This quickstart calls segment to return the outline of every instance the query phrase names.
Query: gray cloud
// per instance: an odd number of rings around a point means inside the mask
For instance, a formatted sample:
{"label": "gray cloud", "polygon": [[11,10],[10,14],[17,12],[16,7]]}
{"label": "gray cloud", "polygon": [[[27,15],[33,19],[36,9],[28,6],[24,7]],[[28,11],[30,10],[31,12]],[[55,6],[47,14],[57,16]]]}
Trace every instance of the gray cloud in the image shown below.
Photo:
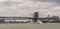
{"label": "gray cloud", "polygon": [[52,2],[60,2],[60,0],[33,0],[31,1],[36,1],[45,2],[49,1]]}
{"label": "gray cloud", "polygon": [[44,2],[49,1],[47,0],[31,0],[33,1]]}
{"label": "gray cloud", "polygon": [[31,1],[40,2],[55,2],[60,4],[60,0],[33,0]]}
{"label": "gray cloud", "polygon": [[[0,5],[0,16],[32,16],[34,12],[38,11],[40,14],[40,16],[47,16],[47,14],[49,14],[54,15],[56,12],[60,12],[58,11],[53,10],[53,7],[57,6],[55,5],[57,4],[50,2],[46,2],[49,0],[36,0],[26,1],[28,0],[23,1],[17,0],[18,1],[14,0],[16,1],[10,0],[12,1],[1,2]],[[33,2],[36,1],[37,1],[37,2]],[[38,2],[38,1],[39,1],[40,2]],[[3,10],[3,8],[4,8],[4,9]],[[59,14],[60,13],[58,13],[58,14]]]}

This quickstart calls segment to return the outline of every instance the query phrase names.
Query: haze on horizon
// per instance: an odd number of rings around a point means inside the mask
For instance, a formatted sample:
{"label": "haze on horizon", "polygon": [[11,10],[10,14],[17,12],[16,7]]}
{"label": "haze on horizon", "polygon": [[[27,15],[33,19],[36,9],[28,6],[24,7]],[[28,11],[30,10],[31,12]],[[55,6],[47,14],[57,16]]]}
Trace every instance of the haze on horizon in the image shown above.
{"label": "haze on horizon", "polygon": [[40,14],[39,13],[40,17],[47,17],[48,13],[49,14],[52,16],[53,15],[60,16],[60,0],[0,0],[0,16],[21,16],[25,17],[23,16],[27,17],[27,16],[31,17],[32,16],[34,12],[38,11]]}

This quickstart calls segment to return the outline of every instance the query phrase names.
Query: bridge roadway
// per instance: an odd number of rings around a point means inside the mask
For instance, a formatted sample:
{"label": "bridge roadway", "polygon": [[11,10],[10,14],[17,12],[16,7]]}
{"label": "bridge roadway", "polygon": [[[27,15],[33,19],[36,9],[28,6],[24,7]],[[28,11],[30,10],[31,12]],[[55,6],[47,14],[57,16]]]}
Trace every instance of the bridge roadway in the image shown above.
{"label": "bridge roadway", "polygon": [[[24,19],[24,20],[27,19],[35,19],[32,17],[0,17],[0,19],[7,19],[5,20],[10,19],[16,20],[17,18],[17,20]],[[37,18],[40,19],[55,19],[53,18]]]}

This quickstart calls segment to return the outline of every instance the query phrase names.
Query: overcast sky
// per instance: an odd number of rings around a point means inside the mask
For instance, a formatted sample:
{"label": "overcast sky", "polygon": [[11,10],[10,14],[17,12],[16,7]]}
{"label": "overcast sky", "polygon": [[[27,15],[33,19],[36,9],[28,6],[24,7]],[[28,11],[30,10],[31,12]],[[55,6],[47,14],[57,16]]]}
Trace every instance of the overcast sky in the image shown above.
{"label": "overcast sky", "polygon": [[38,11],[40,14],[39,13],[40,17],[46,17],[49,13],[52,17],[52,15],[60,16],[60,0],[0,0],[0,16],[23,16],[27,17],[28,16],[32,16],[34,12]]}

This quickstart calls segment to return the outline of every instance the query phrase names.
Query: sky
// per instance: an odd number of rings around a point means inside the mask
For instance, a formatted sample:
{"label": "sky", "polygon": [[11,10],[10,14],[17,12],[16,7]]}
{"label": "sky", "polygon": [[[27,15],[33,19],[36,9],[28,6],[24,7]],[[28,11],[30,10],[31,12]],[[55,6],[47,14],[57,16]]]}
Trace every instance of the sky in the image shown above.
{"label": "sky", "polygon": [[39,12],[39,16],[42,17],[47,17],[48,14],[52,16],[54,15],[59,16],[60,16],[60,0],[0,0],[0,16],[17,16],[26,17],[30,17],[34,14],[33,13],[38,11]]}

